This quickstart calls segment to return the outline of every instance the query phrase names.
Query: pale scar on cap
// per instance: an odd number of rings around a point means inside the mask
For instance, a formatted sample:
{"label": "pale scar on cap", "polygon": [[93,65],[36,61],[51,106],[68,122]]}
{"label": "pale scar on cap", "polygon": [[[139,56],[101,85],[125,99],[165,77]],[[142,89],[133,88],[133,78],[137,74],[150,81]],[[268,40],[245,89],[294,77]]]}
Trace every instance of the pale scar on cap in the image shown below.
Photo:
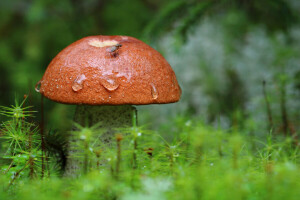
{"label": "pale scar on cap", "polygon": [[102,47],[113,46],[119,44],[117,43],[120,43],[115,40],[106,40],[102,41],[98,40],[90,40],[88,44],[92,46],[100,48]]}

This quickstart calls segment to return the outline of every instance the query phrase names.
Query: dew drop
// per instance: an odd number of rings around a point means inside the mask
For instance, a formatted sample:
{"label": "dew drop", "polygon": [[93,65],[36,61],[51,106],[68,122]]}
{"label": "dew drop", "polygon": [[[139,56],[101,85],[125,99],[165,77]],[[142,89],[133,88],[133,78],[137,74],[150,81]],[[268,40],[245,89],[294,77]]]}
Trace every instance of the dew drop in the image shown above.
{"label": "dew drop", "polygon": [[80,91],[83,87],[83,83],[86,78],[85,75],[81,74],[83,75],[77,76],[77,77],[74,81],[72,85],[72,90],[76,92]]}
{"label": "dew drop", "polygon": [[111,92],[116,90],[119,86],[120,85],[117,80],[111,79],[112,78],[109,78],[102,80],[101,83],[105,89],[107,89],[108,91],[112,91]]}
{"label": "dew drop", "polygon": [[153,99],[157,99],[158,97],[158,93],[156,88],[152,82],[151,84],[151,94]]}
{"label": "dew drop", "polygon": [[78,91],[82,89],[83,88],[82,84],[80,84],[76,82],[74,82],[72,86],[73,91],[77,92]]}
{"label": "dew drop", "polygon": [[40,80],[38,83],[37,81],[37,84],[35,86],[35,90],[36,92],[40,92],[41,82]]}

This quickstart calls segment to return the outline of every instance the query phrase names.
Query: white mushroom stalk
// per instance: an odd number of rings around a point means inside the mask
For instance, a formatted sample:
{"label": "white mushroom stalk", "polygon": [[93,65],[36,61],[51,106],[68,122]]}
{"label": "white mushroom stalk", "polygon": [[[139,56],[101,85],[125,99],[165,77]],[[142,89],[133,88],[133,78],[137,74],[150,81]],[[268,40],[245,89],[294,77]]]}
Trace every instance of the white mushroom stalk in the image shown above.
{"label": "white mushroom stalk", "polygon": [[[93,148],[99,150],[99,148],[103,148],[107,149],[111,147],[111,142],[115,134],[121,128],[131,127],[133,123],[133,115],[137,116],[137,111],[135,107],[131,105],[107,106],[77,105],[74,117],[74,122],[84,127],[91,127],[97,125],[97,130],[98,132],[97,137],[94,137],[94,141],[89,142],[93,144]],[[80,136],[76,134],[77,132],[72,131],[69,139],[67,160],[65,174],[67,176],[77,176],[83,172],[86,164],[82,158],[83,157],[78,154],[82,154],[82,150],[78,149],[77,141],[80,140]],[[75,126],[72,130],[76,130]],[[105,163],[99,163],[102,165]]]}

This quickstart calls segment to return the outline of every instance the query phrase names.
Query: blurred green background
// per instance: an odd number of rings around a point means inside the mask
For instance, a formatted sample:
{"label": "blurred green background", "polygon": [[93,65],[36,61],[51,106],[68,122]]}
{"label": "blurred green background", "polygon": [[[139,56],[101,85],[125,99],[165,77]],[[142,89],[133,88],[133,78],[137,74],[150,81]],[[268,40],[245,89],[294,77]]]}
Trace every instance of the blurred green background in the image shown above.
{"label": "blurred green background", "polygon": [[[211,124],[225,128],[247,128],[251,134],[266,134],[271,126],[274,132],[296,135],[300,127],[300,26],[299,22],[300,2],[296,0],[188,0],[183,1],[173,0],[58,0],[1,0],[0,6],[0,105],[12,105],[15,98],[22,99],[24,94],[29,94],[27,104],[33,105],[35,110],[40,111],[41,104],[40,96],[34,89],[35,84],[40,80],[48,64],[64,47],[83,37],[91,35],[128,35],[140,39],[149,44],[163,54],[174,69],[183,92],[181,101],[175,104],[139,106],[140,124],[148,124],[153,129],[174,126],[170,120],[176,116],[195,118]],[[72,120],[73,106],[61,105],[45,99],[46,125],[48,129],[68,130],[69,126],[66,122]],[[39,113],[37,119],[41,118]]]}

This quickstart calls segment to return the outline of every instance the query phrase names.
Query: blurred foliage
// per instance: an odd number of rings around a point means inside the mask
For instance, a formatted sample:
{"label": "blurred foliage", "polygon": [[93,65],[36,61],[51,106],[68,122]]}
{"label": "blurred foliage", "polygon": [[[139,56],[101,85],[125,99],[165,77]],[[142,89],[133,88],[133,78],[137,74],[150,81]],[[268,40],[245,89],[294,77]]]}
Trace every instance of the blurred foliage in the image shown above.
{"label": "blurred foliage", "polygon": [[[271,106],[270,115],[274,123],[272,128],[276,134],[284,133],[298,136],[300,127],[299,120],[299,91],[297,91],[299,67],[300,38],[299,29],[299,4],[295,1],[243,1],[239,0],[209,1],[194,1],[174,1],[164,8],[156,18],[145,28],[145,36],[170,62],[176,73],[183,91],[182,101],[175,105],[170,105],[167,111],[161,112],[163,116],[153,120],[152,116],[145,120],[156,121],[157,124],[166,122],[165,117],[175,113],[187,112],[189,115],[224,128],[234,127],[241,128],[249,128],[249,122],[255,123],[254,133],[258,135],[265,134],[264,130],[268,129],[268,115],[266,107],[266,100]],[[262,82],[266,82],[266,96],[263,95]],[[150,109],[161,110],[154,106]]]}
{"label": "blurred foliage", "polygon": [[[181,39],[186,40],[189,29],[195,25],[199,20],[201,18],[206,15],[223,15],[233,10],[243,13],[248,22],[248,26],[255,24],[264,24],[270,32],[281,30],[286,30],[291,26],[298,21],[298,12],[296,15],[296,10],[293,10],[288,2],[284,0],[263,1],[257,0],[190,0],[186,1],[180,0],[175,0],[163,9],[157,17],[150,23],[146,29],[145,34],[148,38],[153,39],[157,38],[160,35],[171,29],[174,29],[176,33]],[[240,21],[240,16],[232,16],[231,22]],[[237,27],[236,26],[234,30],[235,32]],[[243,27],[247,28],[247,25]]]}
{"label": "blurred foliage", "polygon": [[[90,35],[109,35],[116,34],[133,36],[145,41],[156,48],[166,57],[173,67],[183,88],[183,97],[181,102],[176,105],[178,113],[198,118],[206,118],[208,122],[225,124],[229,126],[236,124],[243,127],[245,123],[244,119],[256,118],[267,123],[259,117],[251,115],[259,110],[264,110],[263,101],[250,112],[249,108],[254,100],[260,96],[261,84],[263,80],[250,81],[241,74],[257,74],[260,78],[265,72],[274,78],[267,80],[268,97],[271,102],[273,114],[278,123],[276,129],[281,130],[280,113],[280,108],[286,111],[289,123],[297,129],[299,125],[298,120],[300,115],[293,111],[299,107],[291,99],[299,99],[299,78],[300,68],[291,70],[299,51],[296,45],[299,40],[299,35],[296,28],[299,24],[299,3],[295,0],[181,0],[131,0],[127,1],[117,0],[62,0],[58,1],[48,0],[2,0],[0,4],[0,96],[0,105],[9,105],[17,95],[29,94],[28,104],[34,105],[36,110],[40,110],[41,101],[39,96],[34,90],[34,86],[41,78],[47,66],[55,55],[69,44],[83,37]],[[59,129],[66,133],[70,124],[65,122],[72,119],[72,106],[59,105],[45,99],[46,128],[54,130]],[[140,119],[142,123],[152,121],[156,127],[155,122],[164,123],[170,115],[169,109],[175,110],[172,105],[157,108],[161,117],[153,117],[152,113],[141,107],[144,112]],[[250,53],[264,47],[256,57]],[[282,82],[279,75],[287,75],[287,80]],[[287,91],[279,94],[277,87]],[[280,106],[279,104],[281,95],[285,95]],[[197,33],[201,38],[194,41]],[[207,28],[200,28],[208,22]],[[178,62],[177,58],[181,58],[182,62]],[[242,71],[240,65],[244,65]]]}
{"label": "blurred foliage", "polygon": [[[266,143],[256,137],[232,130],[225,131],[220,129],[205,125],[200,120],[192,120],[188,117],[178,117],[171,120],[174,128],[172,131],[170,125],[166,130],[157,132],[148,131],[144,128],[136,126],[123,131],[131,130],[131,134],[117,135],[110,147],[99,150],[90,139],[90,137],[99,137],[99,132],[93,127],[83,127],[77,132],[81,143],[86,143],[84,148],[88,150],[89,158],[88,162],[83,162],[85,174],[75,178],[65,177],[60,179],[57,173],[53,173],[57,168],[50,168],[51,174],[46,174],[45,179],[31,178],[25,173],[20,174],[17,179],[6,174],[0,176],[0,199],[7,199],[86,199],[182,199],[291,199],[297,199],[300,194],[300,171],[299,148],[294,145],[292,137],[274,137],[270,134],[265,137]],[[170,137],[170,131],[175,139],[168,142],[166,137]],[[135,139],[138,143],[137,148],[133,147]],[[14,166],[8,171],[14,171],[18,167]],[[50,166],[55,166],[55,162],[49,162]],[[0,173],[7,170],[4,166]],[[83,156],[78,158],[84,160]],[[29,167],[23,170],[28,171]],[[78,154],[86,153],[83,151]]]}

